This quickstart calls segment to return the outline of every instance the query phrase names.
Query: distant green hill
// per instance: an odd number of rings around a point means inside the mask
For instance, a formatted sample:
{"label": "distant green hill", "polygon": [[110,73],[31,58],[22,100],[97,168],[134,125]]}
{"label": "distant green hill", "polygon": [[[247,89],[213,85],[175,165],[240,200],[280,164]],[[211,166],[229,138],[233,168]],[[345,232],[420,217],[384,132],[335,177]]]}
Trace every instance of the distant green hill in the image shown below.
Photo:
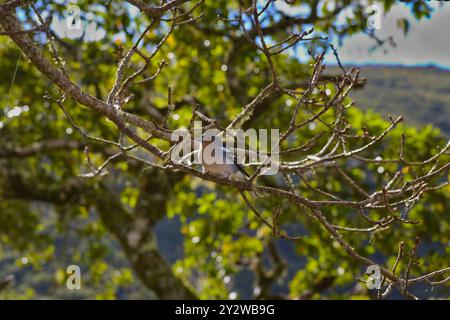
{"label": "distant green hill", "polygon": [[[421,126],[430,123],[442,130],[445,135],[450,136],[450,71],[445,70],[434,67],[416,67],[412,68],[396,66],[360,66],[362,77],[368,78],[364,88],[352,91],[351,95],[358,107],[366,110],[371,109],[383,114],[402,115],[408,124]],[[333,73],[337,71],[337,68],[329,68],[328,72]]]}

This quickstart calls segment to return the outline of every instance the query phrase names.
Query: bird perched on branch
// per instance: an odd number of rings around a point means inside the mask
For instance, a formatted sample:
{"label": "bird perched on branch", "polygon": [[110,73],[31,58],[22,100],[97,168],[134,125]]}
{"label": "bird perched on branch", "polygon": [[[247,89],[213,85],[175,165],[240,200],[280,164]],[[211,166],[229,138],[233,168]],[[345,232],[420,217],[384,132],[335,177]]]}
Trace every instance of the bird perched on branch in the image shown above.
{"label": "bird perched on branch", "polygon": [[[223,142],[217,137],[213,135],[203,135],[199,150],[199,158],[203,168],[203,172],[208,172],[220,177],[235,179],[239,181],[248,181],[250,177],[243,167],[238,163],[237,158],[234,152],[225,146]],[[254,198],[261,196],[255,191],[249,191],[250,195]]]}
{"label": "bird perched on branch", "polygon": [[208,172],[221,177],[232,178],[242,181],[249,179],[249,176],[242,166],[238,163],[237,158],[233,151],[227,148],[221,140],[214,135],[210,136],[203,136],[199,150],[199,157],[205,173]]}

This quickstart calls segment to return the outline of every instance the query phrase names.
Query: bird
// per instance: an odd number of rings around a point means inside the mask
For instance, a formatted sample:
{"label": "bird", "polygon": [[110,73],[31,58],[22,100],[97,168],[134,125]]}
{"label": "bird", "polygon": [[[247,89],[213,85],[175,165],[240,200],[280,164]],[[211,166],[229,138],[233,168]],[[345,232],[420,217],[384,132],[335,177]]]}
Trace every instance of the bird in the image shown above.
{"label": "bird", "polygon": [[[208,172],[220,177],[229,178],[233,178],[240,181],[247,181],[250,177],[243,167],[238,163],[237,158],[233,151],[226,147],[220,139],[213,135],[203,135],[199,150],[199,156],[203,169],[203,173]],[[215,152],[219,152],[216,158]],[[206,148],[212,144],[213,144],[210,148]]]}
{"label": "bird", "polygon": [[[198,153],[199,151],[199,158],[203,168],[203,173],[207,172],[217,176],[229,179],[231,178],[240,181],[248,181],[251,177],[238,162],[235,153],[224,145],[224,144],[220,139],[213,135],[204,135],[202,138]],[[248,191],[251,197],[255,199],[262,196],[259,192],[251,190],[253,191]],[[221,152],[218,154],[222,154],[221,158],[215,157],[215,151]],[[212,144],[215,144],[210,148],[206,148]]]}

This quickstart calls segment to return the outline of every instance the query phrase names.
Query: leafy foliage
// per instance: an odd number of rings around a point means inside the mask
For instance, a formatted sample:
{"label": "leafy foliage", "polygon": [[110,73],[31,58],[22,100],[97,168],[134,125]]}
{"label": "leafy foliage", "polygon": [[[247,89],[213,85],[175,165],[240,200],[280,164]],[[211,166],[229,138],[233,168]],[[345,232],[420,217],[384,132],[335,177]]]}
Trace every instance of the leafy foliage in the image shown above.
{"label": "leafy foliage", "polygon": [[[92,136],[131,144],[130,139],[121,136],[112,122],[69,99],[63,103],[75,123],[70,123],[58,103],[43,96],[57,96],[60,92],[7,37],[0,36],[0,93],[2,106],[0,114],[0,276],[16,274],[15,284],[0,291],[0,298],[28,298],[41,297],[114,299],[119,298],[190,297],[191,291],[199,298],[246,298],[371,298],[371,293],[358,280],[366,270],[352,259],[323,228],[297,206],[276,197],[257,198],[256,205],[264,218],[271,219],[274,205],[283,209],[279,223],[287,234],[298,234],[303,237],[295,243],[275,238],[269,229],[249,210],[237,189],[208,182],[183,173],[159,171],[133,159],[119,156],[111,161],[106,169],[90,178],[80,177],[98,167],[116,151],[114,146],[87,139],[73,124]],[[217,17],[236,19],[240,1],[207,1],[200,6],[203,16],[178,26],[156,53],[143,76],[150,77],[161,69],[155,80],[129,87],[134,99],[124,107],[128,112],[159,123],[168,115],[167,128],[171,130],[189,126],[194,105],[199,104],[201,111],[225,125],[270,81],[271,73],[263,54],[252,47],[237,26]],[[115,80],[118,63],[152,19],[127,3],[112,0],[108,5],[79,1],[84,25],[94,22],[105,31],[105,38],[87,42],[87,33],[81,38],[63,38],[55,32],[54,41],[67,72],[75,83],[100,100],[104,100]],[[408,219],[421,221],[419,225],[401,224],[367,233],[341,231],[360,253],[392,268],[400,240],[410,251],[418,234],[422,239],[418,264],[411,271],[414,276],[446,267],[450,258],[449,190],[448,186],[426,195],[408,214]],[[269,18],[263,24],[269,43],[281,42],[289,33],[305,31],[313,25],[318,35],[344,36],[365,30],[364,8],[357,1],[327,1],[319,7],[315,0],[305,2],[310,16],[291,16],[273,5],[268,8]],[[438,129],[427,126],[420,130],[407,126],[400,126],[390,132],[384,143],[368,149],[363,156],[393,158],[398,155],[402,132],[406,133],[405,154],[406,159],[426,159],[437,153],[445,143]],[[302,63],[298,60],[299,48],[320,52],[328,43],[318,38],[308,42],[299,42],[296,48],[273,58],[282,82],[300,93],[306,89],[314,60]],[[386,184],[397,170],[401,170],[407,179],[431,170],[432,163],[421,167],[400,167],[395,163],[365,165],[345,159],[339,162],[351,177],[367,190],[372,191],[376,185]],[[277,93],[256,107],[247,127],[287,129],[295,104],[288,95]],[[313,187],[323,187],[344,199],[359,196],[333,168],[320,168],[304,175]],[[390,123],[379,115],[351,108],[346,119],[356,134],[361,134],[366,126],[373,136],[381,134]],[[331,205],[322,213],[334,224],[363,228],[368,226],[355,210]],[[155,28],[146,33],[140,50],[150,55],[171,27],[170,21],[158,20]],[[159,244],[181,232],[182,252],[170,252],[157,243],[153,228],[178,220],[182,223],[168,232],[158,234]],[[299,147],[327,128],[321,121],[297,131],[283,147]],[[82,266],[83,290],[69,293],[64,286],[67,276],[65,269],[70,263]],[[42,12],[63,19],[66,2],[40,1],[35,6]],[[29,7],[17,8],[17,16],[27,27],[38,19]],[[56,63],[44,33],[34,33],[29,36],[42,46],[46,57]],[[385,96],[369,91],[371,103],[355,98],[357,106],[374,106],[377,99],[386,99],[396,106],[395,96]],[[448,286],[424,292],[424,287],[414,287],[413,292],[430,297],[448,296]],[[426,4],[407,4],[417,18],[430,15],[430,10]],[[304,198],[325,199],[303,183],[299,183],[299,191]],[[337,16],[345,9],[354,10],[355,18],[337,26]],[[139,55],[133,55],[126,76],[142,65]],[[262,184],[270,186],[283,184],[282,176],[263,179]],[[311,151],[319,151],[328,139],[324,135],[315,141]],[[154,158],[141,148],[131,154],[149,161]],[[169,143],[152,138],[151,142],[163,149],[169,149]],[[415,82],[409,86],[425,92],[428,85]],[[309,113],[299,113],[296,120],[301,121],[310,117]],[[166,283],[172,284],[176,294],[163,289]],[[378,211],[368,213],[375,219],[383,218]],[[334,113],[323,117],[323,122],[333,121]],[[407,267],[403,259],[397,269],[404,271]],[[352,150],[362,146],[360,141],[355,141]],[[394,1],[384,1],[387,11]],[[373,77],[378,82],[383,72]],[[139,129],[137,133],[145,137],[145,132]],[[424,115],[422,123],[430,123]],[[325,87],[333,94],[334,87]],[[352,103],[348,96],[343,103]]]}

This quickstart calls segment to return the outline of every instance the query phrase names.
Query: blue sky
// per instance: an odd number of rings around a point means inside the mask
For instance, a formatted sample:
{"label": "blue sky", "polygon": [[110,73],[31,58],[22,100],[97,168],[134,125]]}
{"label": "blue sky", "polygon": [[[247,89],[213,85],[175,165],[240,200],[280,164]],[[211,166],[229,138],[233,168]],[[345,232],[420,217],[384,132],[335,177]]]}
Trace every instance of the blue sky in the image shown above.
{"label": "blue sky", "polygon": [[[374,45],[374,41],[364,34],[360,34],[346,38],[343,42],[343,46],[339,48],[339,54],[341,59],[344,64],[397,64],[411,66],[432,64],[444,68],[450,69],[450,2],[431,1],[434,9],[431,19],[424,19],[417,21],[411,14],[408,8],[403,4],[399,3],[392,8],[381,20],[381,30],[377,30],[377,34],[383,39],[392,35],[397,44],[397,48],[387,47],[387,54],[381,50],[377,50],[369,53],[369,49]],[[410,24],[410,30],[405,38],[402,31],[397,26],[397,20],[400,18],[409,18]],[[336,63],[334,58],[330,53],[327,57],[327,63]]]}
{"label": "blue sky", "polygon": [[[399,2],[381,19],[381,29],[376,32],[380,38],[394,37],[397,47],[384,46],[385,50],[368,51],[376,43],[363,33],[345,38],[341,47],[337,47],[337,39],[333,40],[338,50],[341,61],[345,64],[355,64],[359,65],[370,64],[396,64],[412,66],[433,64],[440,67],[450,69],[450,2],[438,1],[430,1],[434,9],[431,19],[423,19],[418,21],[411,15],[409,7]],[[277,9],[291,15],[300,16],[309,14],[309,7],[304,5],[291,6],[279,0],[274,3]],[[68,30],[65,26],[67,22],[54,19],[52,27],[60,37],[78,38],[83,34],[83,30]],[[86,27],[86,41],[97,41],[104,37],[104,30],[97,27],[96,21],[92,21]],[[410,31],[406,37],[396,24],[399,18],[407,18],[410,22]],[[326,57],[326,63],[335,64],[336,60],[330,52]],[[297,53],[300,60],[307,56],[305,47]],[[351,9],[345,11],[338,17],[338,21],[351,13]],[[137,14],[136,9],[130,5],[130,15]],[[333,4],[333,1],[328,1],[327,5]],[[261,5],[266,2],[261,0]],[[85,17],[91,20],[88,16]]]}

